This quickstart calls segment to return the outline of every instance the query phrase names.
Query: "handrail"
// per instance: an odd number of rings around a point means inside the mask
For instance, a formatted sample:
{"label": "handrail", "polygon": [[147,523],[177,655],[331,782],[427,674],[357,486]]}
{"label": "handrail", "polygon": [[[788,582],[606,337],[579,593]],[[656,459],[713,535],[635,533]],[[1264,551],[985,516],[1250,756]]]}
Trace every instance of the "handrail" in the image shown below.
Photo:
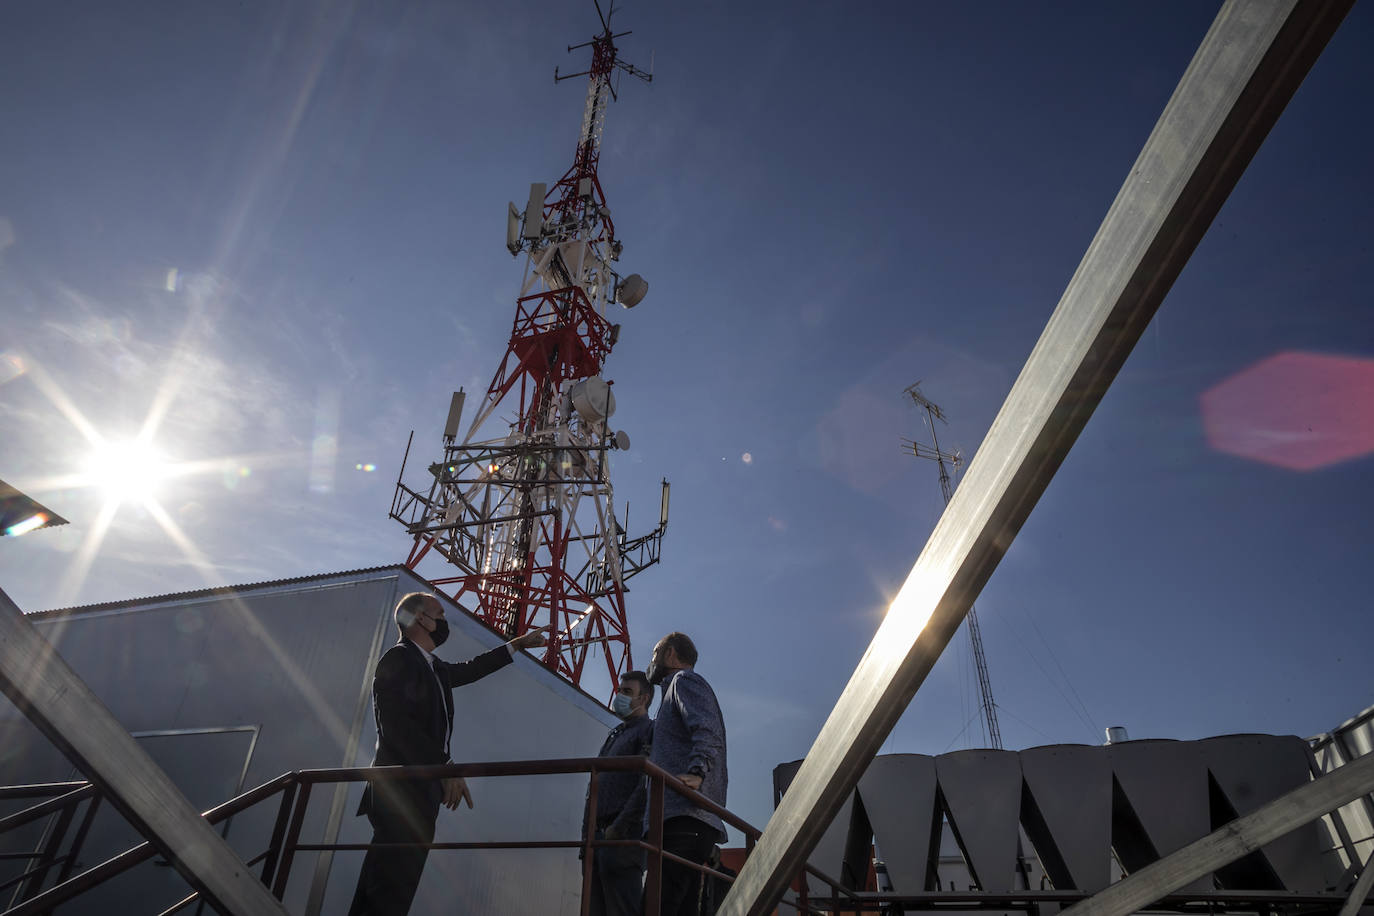
{"label": "handrail", "polygon": [[[4,912],[4,916],[27,916],[49,910],[153,857],[158,852],[150,843],[145,841],[86,871],[72,877]],[[203,813],[203,817],[211,824],[216,824],[250,807],[295,783],[295,774],[286,773]]]}
{"label": "handrail", "polygon": [[724,807],[689,787],[672,774],[645,758],[644,757],[597,757],[563,758],[533,761],[510,761],[414,766],[318,769],[295,771],[302,780],[326,783],[349,782],[362,780],[385,781],[396,779],[414,779],[435,780],[452,777],[472,778],[523,775],[557,775],[590,772],[641,772],[653,777],[662,778],[667,786],[693,801],[694,805],[715,814],[754,840],[761,836],[761,831]]}
{"label": "handrail", "polygon": [[0,800],[5,800],[13,798],[39,797],[57,795],[89,785],[85,780],[74,781],[21,785],[0,787]]}
{"label": "handrail", "polygon": [[[364,780],[384,782],[401,779],[435,780],[454,777],[469,778],[526,775],[558,775],[587,772],[637,772],[646,774],[654,783],[671,789],[692,801],[695,806],[713,813],[745,835],[747,849],[751,847],[763,832],[742,818],[678,780],[676,776],[643,757],[591,757],[433,765],[319,769],[296,771],[302,782],[336,783]],[[528,844],[487,842],[422,844],[431,849],[602,847],[626,842],[585,839],[581,841],[532,841]],[[699,864],[689,862],[662,850],[662,809],[650,816],[651,835],[657,827],[660,835],[638,843],[649,851],[651,859],[665,857],[693,869],[728,881],[734,879]],[[856,893],[808,863],[803,870],[831,888],[833,899],[845,898],[858,903],[860,899]],[[301,851],[358,850],[370,848],[370,844],[293,844],[292,848]],[[646,916],[657,916],[657,887],[649,888],[646,881]],[[807,891],[803,880],[800,892],[804,904]],[[590,872],[587,865],[584,884]],[[595,827],[589,823],[589,835]]]}
{"label": "handrail", "polygon": [[19,799],[53,795],[47,800],[0,819],[0,833],[15,829],[52,814],[57,814],[57,820],[45,833],[45,837],[34,852],[0,854],[0,860],[28,860],[27,868],[0,884],[0,894],[18,886],[20,896],[26,886],[40,886],[55,863],[62,863],[60,875],[64,878],[74,863],[74,851],[60,857],[57,852],[61,840],[75,815],[77,805],[88,798],[92,800],[78,833],[78,839],[83,838],[99,800],[97,791],[89,782],[67,782],[8,787],[9,791],[0,790],[9,799]]}
{"label": "handrail", "polygon": [[[427,766],[312,769],[287,772],[203,813],[207,822],[214,825],[280,793],[279,808],[267,849],[245,862],[250,867],[262,863],[262,879],[280,900],[284,895],[296,851],[366,850],[373,844],[315,844],[298,842],[313,785],[363,781],[430,780],[453,777],[533,776],[607,772],[643,773],[649,780],[650,829],[646,839],[595,840],[595,807],[589,820],[587,833],[581,840],[558,840],[415,844],[431,849],[470,849],[579,848],[589,852],[602,848],[636,846],[645,850],[651,862],[646,877],[646,916],[657,916],[659,871],[663,861],[671,861],[726,882],[734,879],[703,864],[690,862],[662,849],[663,799],[669,788],[743,833],[749,849],[762,832],[729,810],[682,783],[675,776],[643,757],[585,757],[544,760],[504,761]],[[4,911],[4,916],[27,916],[48,911],[153,857],[158,852],[145,841]],[[100,796],[88,783],[76,782],[0,788],[0,799],[65,794],[0,820],[0,830],[21,816],[25,823],[93,796],[97,802]],[[804,871],[831,889],[830,900],[862,905],[862,897],[808,864]],[[814,913],[807,901],[807,881],[801,879],[796,902],[785,901],[802,912]],[[585,891],[592,872],[592,854],[584,856],[584,914],[589,895]],[[173,914],[199,899],[194,892],[163,912]],[[597,782],[593,779],[588,801],[594,806]],[[76,845],[65,856],[74,860]]]}
{"label": "handrail", "polygon": [[60,809],[73,805],[95,794],[95,788],[88,783],[78,783],[76,789],[0,819],[0,833],[10,830],[31,822]]}

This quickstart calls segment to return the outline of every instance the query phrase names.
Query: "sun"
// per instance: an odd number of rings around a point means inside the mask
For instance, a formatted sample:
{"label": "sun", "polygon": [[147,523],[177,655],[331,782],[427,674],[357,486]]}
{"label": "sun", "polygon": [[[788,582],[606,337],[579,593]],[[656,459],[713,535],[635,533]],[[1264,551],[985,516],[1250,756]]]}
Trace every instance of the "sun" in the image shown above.
{"label": "sun", "polygon": [[107,499],[118,503],[129,502],[144,502],[154,497],[160,484],[170,475],[171,467],[160,452],[150,444],[140,439],[121,442],[110,442],[99,445],[86,464],[86,471],[91,483],[103,491]]}

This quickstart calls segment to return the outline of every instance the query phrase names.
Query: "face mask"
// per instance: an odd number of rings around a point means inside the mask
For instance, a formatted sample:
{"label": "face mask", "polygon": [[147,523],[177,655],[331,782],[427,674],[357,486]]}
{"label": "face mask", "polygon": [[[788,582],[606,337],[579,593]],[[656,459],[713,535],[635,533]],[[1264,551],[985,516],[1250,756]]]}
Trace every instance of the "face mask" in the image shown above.
{"label": "face mask", "polygon": [[617,693],[613,698],[611,704],[611,709],[615,715],[622,719],[627,719],[631,714],[633,702],[631,697],[621,693]]}
{"label": "face mask", "polygon": [[444,643],[447,639],[450,632],[447,620],[440,618],[435,620],[435,629],[428,635],[436,648]]}
{"label": "face mask", "polygon": [[662,684],[669,672],[669,671],[656,660],[653,659],[646,670],[646,675],[651,685],[658,685]]}

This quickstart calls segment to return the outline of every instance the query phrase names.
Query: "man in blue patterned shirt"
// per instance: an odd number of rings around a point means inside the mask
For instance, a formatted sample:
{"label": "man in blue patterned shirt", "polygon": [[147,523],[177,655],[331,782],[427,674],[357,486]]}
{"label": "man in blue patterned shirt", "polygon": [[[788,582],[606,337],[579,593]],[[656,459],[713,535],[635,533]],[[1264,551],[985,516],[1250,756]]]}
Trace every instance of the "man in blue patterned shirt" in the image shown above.
{"label": "man in blue patterned shirt", "polygon": [[[726,805],[728,777],[726,761],[726,732],[719,704],[709,683],[693,669],[699,656],[690,637],[675,631],[657,642],[647,674],[650,682],[663,687],[663,696],[654,725],[650,760],[721,807]],[[721,818],[671,790],[664,797],[664,850],[696,863],[705,863],[715,845],[728,839]],[[698,916],[702,873],[664,859],[662,871],[660,910],[663,916]]]}

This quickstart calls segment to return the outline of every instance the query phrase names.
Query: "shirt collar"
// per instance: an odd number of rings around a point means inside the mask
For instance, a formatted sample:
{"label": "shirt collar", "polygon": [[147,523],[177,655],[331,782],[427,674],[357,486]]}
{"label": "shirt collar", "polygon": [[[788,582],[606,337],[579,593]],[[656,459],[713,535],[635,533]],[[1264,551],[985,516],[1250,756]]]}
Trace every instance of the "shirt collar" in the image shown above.
{"label": "shirt collar", "polygon": [[407,639],[404,641],[422,654],[428,664],[433,666],[434,654],[426,650],[419,646],[411,640]]}

